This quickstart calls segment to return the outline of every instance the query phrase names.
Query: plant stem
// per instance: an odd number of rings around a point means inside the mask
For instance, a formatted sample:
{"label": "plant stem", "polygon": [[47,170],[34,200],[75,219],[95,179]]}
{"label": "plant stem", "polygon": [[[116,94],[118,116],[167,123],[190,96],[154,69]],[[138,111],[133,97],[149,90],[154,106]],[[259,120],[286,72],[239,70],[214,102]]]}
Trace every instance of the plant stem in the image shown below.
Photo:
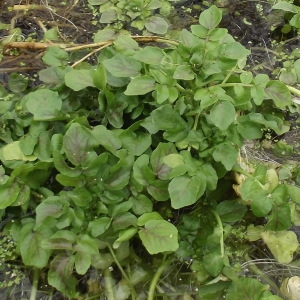
{"label": "plant stem", "polygon": [[230,71],[222,82],[221,84],[225,84],[234,71],[237,65],[237,63]]}
{"label": "plant stem", "polygon": [[238,83],[224,83],[218,84],[215,86],[226,87],[230,87],[239,86],[248,87],[252,87],[256,85],[250,84],[241,83],[237,82]]}
{"label": "plant stem", "polygon": [[122,267],[117,258],[113,250],[109,244],[107,244],[107,245],[112,256],[114,260],[114,261],[119,269],[122,275],[126,281],[131,291],[131,299],[134,300],[136,299],[137,294],[129,278]]}
{"label": "plant stem", "polygon": [[38,280],[39,278],[40,270],[36,268],[34,268],[33,271],[33,275],[32,286],[31,291],[30,300],[35,300],[36,298],[36,296],[38,288]]}
{"label": "plant stem", "polygon": [[223,258],[225,253],[224,248],[224,231],[222,222],[220,218],[220,217],[217,212],[213,210],[214,211],[212,211],[216,219],[221,232],[220,243],[220,247],[221,255]]}
{"label": "plant stem", "polygon": [[[200,114],[199,112],[197,115],[196,113],[194,125],[193,127],[193,131],[194,129],[196,132],[197,128],[199,122]],[[189,144],[188,149],[189,153],[191,151],[191,147]]]}
{"label": "plant stem", "polygon": [[107,300],[116,300],[114,293],[114,289],[113,288],[114,284],[110,269],[108,268],[107,267],[104,271],[105,281],[105,287]]}
{"label": "plant stem", "polygon": [[154,298],[154,294],[157,283],[161,275],[165,269],[170,263],[172,259],[170,258],[166,260],[165,260],[165,256],[164,258],[165,261],[164,261],[157,270],[156,273],[155,273],[150,285],[150,288],[149,288],[147,300],[153,300]]}
{"label": "plant stem", "polygon": [[253,178],[253,176],[242,168],[236,163],[233,167],[232,170],[233,171],[244,175],[251,178],[252,176]]}
{"label": "plant stem", "polygon": [[291,86],[287,85],[286,85],[290,92],[298,96],[300,96],[300,90],[297,89]]}

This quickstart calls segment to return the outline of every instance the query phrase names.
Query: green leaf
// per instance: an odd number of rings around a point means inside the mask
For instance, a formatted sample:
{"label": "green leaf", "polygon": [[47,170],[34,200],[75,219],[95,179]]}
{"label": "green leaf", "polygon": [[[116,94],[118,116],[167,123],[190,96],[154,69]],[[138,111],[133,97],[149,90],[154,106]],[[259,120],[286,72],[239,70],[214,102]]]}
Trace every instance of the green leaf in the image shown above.
{"label": "green leaf", "polygon": [[[104,42],[106,42],[110,40],[114,40],[116,38],[116,34],[114,30],[110,28],[105,28],[100,30],[99,30],[95,33],[94,40],[95,43]],[[100,1],[102,0],[98,0]]]}
{"label": "green leaf", "polygon": [[150,169],[149,164],[149,156],[145,154],[144,154],[139,157],[138,157],[133,166],[133,178],[140,184],[144,186],[146,186],[150,184],[154,181],[154,175],[152,170]]}
{"label": "green leaf", "polygon": [[285,11],[294,13],[298,13],[298,11],[297,6],[290,3],[286,1],[283,1],[279,2],[272,6],[272,9],[279,9]]}
{"label": "green leaf", "polygon": [[2,154],[4,159],[8,161],[12,160],[21,161],[34,161],[38,158],[36,156],[32,155],[25,155],[21,150],[20,145],[20,141],[15,141],[9,144],[8,144],[2,148]]}
{"label": "green leaf", "polygon": [[153,204],[151,200],[149,198],[142,194],[139,194],[134,197],[130,197],[129,200],[131,202],[132,206],[132,211],[133,211],[135,215],[141,215],[147,213],[152,212],[153,208]]}
{"label": "green leaf", "polygon": [[48,260],[51,254],[51,250],[46,249],[42,248],[41,244],[43,240],[49,238],[53,233],[52,229],[47,227],[40,227],[37,231],[33,231],[34,223],[26,223],[22,228],[20,232],[20,250],[23,261],[26,265],[35,267],[40,269],[46,267],[48,264]]}
{"label": "green leaf", "polygon": [[127,156],[125,160],[120,160],[117,164],[110,168],[110,172],[108,176],[105,178],[104,182],[106,186],[109,190],[115,190],[113,191],[119,190],[123,188],[128,184],[130,176],[131,170],[132,170],[133,158],[132,156]]}
{"label": "green leaf", "polygon": [[10,177],[6,182],[6,183],[0,185],[0,209],[4,209],[14,203],[17,199],[20,191],[20,187],[17,181],[12,177]]}
{"label": "green leaf", "polygon": [[223,164],[227,171],[233,170],[232,169],[238,157],[238,150],[230,143],[226,142],[226,143],[219,144],[215,149],[213,153],[213,157],[215,161],[220,162]]}
{"label": "green leaf", "polygon": [[261,126],[252,122],[245,122],[238,124],[237,129],[237,130],[241,135],[243,138],[244,139],[253,140],[258,139],[262,137],[263,133]]}
{"label": "green leaf", "polygon": [[107,74],[105,69],[103,65],[101,64],[97,69],[93,70],[91,70],[91,72],[93,79],[94,86],[101,90],[105,89],[106,88],[107,80]]}
{"label": "green leaf", "polygon": [[77,279],[73,276],[75,260],[74,256],[67,253],[62,253],[55,256],[51,262],[48,273],[48,283],[67,296],[71,298],[76,298],[76,293],[75,289],[77,284]]}
{"label": "green leaf", "polygon": [[288,194],[292,201],[296,203],[300,204],[300,188],[296,186],[290,185],[285,185],[287,186]]}
{"label": "green leaf", "polygon": [[57,66],[55,67],[63,66],[67,65],[69,60],[69,54],[65,51],[55,46],[51,47],[48,48],[46,53],[45,54],[42,58],[43,62],[50,66]]}
{"label": "green leaf", "polygon": [[91,257],[98,254],[98,245],[97,240],[96,240],[88,235],[87,234],[83,234],[78,237],[77,243],[74,248],[74,249],[77,253],[75,255],[75,268],[78,274],[84,275],[87,271],[91,265],[92,259],[91,261]]}
{"label": "green leaf", "polygon": [[166,101],[169,97],[169,89],[167,85],[157,84],[156,85],[156,90],[155,88],[156,94],[156,100],[158,104],[160,104]]}
{"label": "green leaf", "polygon": [[91,149],[92,145],[94,144],[94,140],[92,135],[90,131],[85,127],[77,123],[73,123],[69,128],[64,136],[63,141],[63,147],[68,159],[72,164],[76,166],[82,164],[86,161],[88,157],[88,153]]}
{"label": "green leaf", "polygon": [[252,300],[257,300],[261,299],[260,295],[261,296],[263,292],[269,289],[269,285],[264,285],[256,279],[252,278],[238,278],[237,280],[233,281],[228,290],[226,296],[226,300],[239,300],[243,299]]}
{"label": "green leaf", "polygon": [[209,190],[215,190],[217,186],[218,180],[218,176],[216,171],[211,165],[211,164],[206,163],[201,166],[201,167],[197,169],[196,173],[198,178],[205,178],[206,182],[206,188]]}
{"label": "green leaf", "polygon": [[151,32],[156,34],[160,34],[162,35],[166,34],[169,26],[166,20],[163,18],[157,15],[154,15],[149,18],[145,24],[146,29]]}
{"label": "green leaf", "polygon": [[162,60],[163,59],[165,55],[162,49],[161,49],[157,47],[149,46],[147,46],[139,50],[133,57],[142,62],[152,65],[160,65]]}
{"label": "green leaf", "polygon": [[15,93],[17,93],[25,91],[28,85],[29,78],[17,73],[12,73],[9,78],[8,82],[8,86],[11,91]]}
{"label": "green leaf", "polygon": [[266,231],[261,234],[261,236],[263,240],[267,245],[271,252],[279,263],[285,264],[289,264],[293,259],[294,253],[297,249],[299,245],[298,241],[297,236],[294,231],[281,231],[277,232],[271,231]]}
{"label": "green leaf", "polygon": [[69,199],[73,201],[75,205],[81,207],[85,207],[90,206],[92,200],[92,196],[91,193],[85,188],[77,187],[71,191],[67,192],[66,195]]}
{"label": "green leaf", "polygon": [[156,181],[151,182],[151,184],[147,186],[147,192],[157,201],[164,201],[169,200],[170,197],[168,191],[168,182],[159,180],[154,180]]}
{"label": "green leaf", "polygon": [[152,153],[150,159],[151,166],[154,173],[159,179],[164,180],[168,179],[168,174],[170,173],[171,169],[171,168],[164,163],[164,157],[170,154],[174,154],[177,153],[176,147],[175,147],[173,143],[159,143],[155,150]]}
{"label": "green leaf", "polygon": [[236,200],[225,200],[218,204],[216,208],[216,211],[219,215],[223,223],[224,222],[230,222],[228,223],[240,221],[243,217],[247,210],[246,206],[240,203]]}
{"label": "green leaf", "polygon": [[38,142],[34,150],[33,154],[41,161],[50,162],[52,161],[51,156],[51,142],[50,137],[51,139],[51,133],[48,131],[44,131],[43,133],[42,131],[38,137]]}
{"label": "green leaf", "polygon": [[187,129],[187,125],[186,123],[181,117],[178,112],[173,109],[170,105],[163,105],[157,109],[152,112],[151,114],[154,125],[160,130],[162,130],[177,133],[177,132],[181,132]]}
{"label": "green leaf", "polygon": [[117,240],[114,242],[113,247],[115,249],[119,248],[119,247],[121,243],[129,240],[137,233],[138,229],[134,227],[133,227],[126,229],[120,232],[119,231],[119,236]]}
{"label": "green leaf", "polygon": [[36,228],[37,228],[44,223],[42,222],[48,217],[58,218],[64,213],[63,206],[63,202],[62,198],[55,196],[53,197],[48,198],[40,203],[36,208]]}
{"label": "green leaf", "polygon": [[153,212],[145,213],[141,216],[138,218],[137,225],[140,226],[144,226],[148,221],[153,220],[163,220],[163,218],[158,212],[154,211]]}
{"label": "green leaf", "polygon": [[291,26],[299,29],[300,27],[300,14],[299,12],[293,16],[289,22],[289,23]]}
{"label": "green leaf", "polygon": [[147,133],[135,132],[134,132],[129,129],[124,131],[118,136],[122,140],[123,148],[127,149],[130,154],[135,156],[139,156],[149,149],[150,146],[152,141],[151,135]]}
{"label": "green leaf", "polygon": [[75,268],[77,273],[81,275],[87,274],[86,273],[90,267],[92,262],[91,257],[91,256],[88,252],[78,251],[75,255]]}
{"label": "green leaf", "polygon": [[154,90],[155,88],[155,81],[151,76],[145,75],[144,76],[136,77],[131,80],[127,86],[126,90],[125,90],[124,94],[129,96],[132,95],[143,95],[148,93]]}
{"label": "green leaf", "polygon": [[170,183],[168,188],[171,200],[171,204],[174,209],[177,209],[194,204],[204,192],[206,186],[205,181],[200,181],[198,177],[194,176],[193,177],[183,176],[178,176],[180,177],[173,178]]}
{"label": "green leaf", "polygon": [[285,204],[277,205],[273,207],[271,215],[268,222],[266,226],[266,229],[273,231],[278,231],[285,230],[289,229],[292,225],[291,218],[291,210],[290,206],[286,203]]}
{"label": "green leaf", "polygon": [[55,66],[51,67],[50,67],[43,69],[42,70],[38,72],[39,76],[39,80],[45,83],[56,84],[58,84],[64,81],[64,77],[66,72],[70,70],[67,68],[63,69],[59,67],[53,67]]}
{"label": "green leaf", "polygon": [[39,90],[32,92],[25,96],[26,100],[26,107],[29,112],[33,114],[34,120],[39,121],[50,121],[57,118],[57,117],[61,116],[62,101],[59,96],[58,92],[47,89],[39,89]]}
{"label": "green leaf", "polygon": [[251,52],[239,43],[237,42],[230,42],[232,43],[224,44],[221,48],[221,55],[222,55],[227,58],[232,59],[243,59],[247,57]]}
{"label": "green leaf", "polygon": [[214,106],[210,112],[211,121],[212,121],[214,125],[218,127],[219,129],[224,131],[228,129],[228,128],[234,121],[236,112],[234,107],[231,102],[227,101],[220,101],[219,103]]}
{"label": "green leaf", "polygon": [[102,12],[101,15],[99,22],[102,23],[112,23],[118,19],[116,10],[112,8],[113,9],[108,9]]}
{"label": "green leaf", "polygon": [[61,174],[71,177],[77,177],[81,175],[82,171],[83,170],[69,167],[64,158],[59,151],[55,150],[52,154],[53,156],[53,160],[55,167]]}
{"label": "green leaf", "polygon": [[222,13],[221,9],[220,9],[214,5],[212,5],[209,9],[205,10],[200,14],[199,21],[200,25],[202,25],[207,29],[212,29],[218,26],[222,19]]}
{"label": "green leaf", "polygon": [[200,299],[211,300],[223,299],[224,298],[225,290],[226,292],[230,284],[230,282],[218,281],[218,282],[205,285],[200,285],[199,288],[199,293]]}
{"label": "green leaf", "polygon": [[135,54],[140,48],[139,49],[139,44],[131,37],[128,35],[123,34],[125,35],[120,34],[114,41],[114,46],[120,54],[121,53],[130,56]]}
{"label": "green leaf", "polygon": [[215,277],[220,273],[224,266],[224,259],[220,253],[218,252],[213,252],[208,254],[203,257],[203,261],[205,269],[209,272],[209,274]]}
{"label": "green leaf", "polygon": [[292,104],[292,99],[291,94],[289,90],[285,84],[279,81],[275,80],[270,80],[265,89],[266,94],[274,101],[275,105],[279,108],[284,108],[287,106]]}
{"label": "green leaf", "polygon": [[113,76],[118,77],[134,77],[140,75],[139,71],[141,70],[141,64],[136,59],[129,57],[123,55],[118,53],[113,58],[109,59],[103,61],[103,64],[107,71],[109,71]]}
{"label": "green leaf", "polygon": [[190,66],[186,65],[179,65],[181,66],[177,66],[174,72],[173,77],[174,79],[178,80],[182,79],[183,80],[193,80],[195,75],[193,71]]}
{"label": "green leaf", "polygon": [[105,217],[101,217],[94,220],[89,223],[88,228],[89,231],[93,237],[97,237],[104,233],[110,226],[111,222],[111,218]]}
{"label": "green leaf", "polygon": [[128,227],[132,226],[136,226],[137,220],[136,216],[129,212],[126,212],[121,215],[114,217],[112,224],[112,228],[114,232],[115,232],[126,229]]}
{"label": "green leaf", "polygon": [[95,87],[93,74],[91,70],[79,70],[73,69],[71,70],[65,74],[65,84],[73,90],[78,91],[90,86]]}
{"label": "green leaf", "polygon": [[173,169],[177,167],[185,164],[185,161],[183,156],[179,154],[175,153],[172,153],[162,158],[162,162],[168,166]]}
{"label": "green leaf", "polygon": [[139,236],[143,244],[149,253],[153,255],[162,252],[167,252],[171,251],[173,252],[177,250],[179,246],[178,243],[178,232],[175,226],[167,221],[163,220],[150,220],[145,223],[145,228],[141,228],[139,231]]}
{"label": "green leaf", "polygon": [[107,129],[104,125],[99,125],[95,127],[94,128],[92,132],[92,133],[95,138],[96,142],[98,143],[108,150],[112,153],[116,153],[116,151],[122,147],[122,142],[120,138],[112,131]]}
{"label": "green leaf", "polygon": [[197,90],[194,95],[194,99],[197,101],[201,100],[200,105],[201,109],[204,109],[212,105],[218,101],[225,98],[223,97],[226,95],[226,91],[223,89],[217,86],[211,86],[213,87],[206,88],[202,88]]}
{"label": "green leaf", "polygon": [[50,249],[48,250],[54,249],[58,249],[73,250],[74,245],[73,245],[76,240],[77,237],[75,233],[71,231],[67,230],[60,230],[51,236],[50,238],[43,240],[41,244],[44,249]]}

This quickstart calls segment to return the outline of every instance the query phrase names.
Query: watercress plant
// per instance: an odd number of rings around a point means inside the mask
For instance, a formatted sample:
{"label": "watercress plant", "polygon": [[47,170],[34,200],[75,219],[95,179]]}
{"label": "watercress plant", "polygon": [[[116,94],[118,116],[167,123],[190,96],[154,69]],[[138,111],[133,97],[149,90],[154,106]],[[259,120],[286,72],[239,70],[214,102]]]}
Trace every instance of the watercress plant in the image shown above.
{"label": "watercress plant", "polygon": [[[163,44],[141,45],[132,36],[119,34],[98,55],[96,64],[82,62],[72,69],[67,63],[72,59],[70,53],[58,47],[50,47],[42,59],[50,66],[38,73],[42,85],[31,91],[26,90],[26,79],[17,76],[11,77],[10,92],[1,87],[1,152],[0,208],[2,216],[13,215],[13,221],[5,225],[5,231],[11,235],[24,264],[46,275],[49,284],[70,298],[78,297],[77,278],[93,268],[104,274],[107,299],[135,299],[143,294],[144,285],[154,273],[148,292],[148,299],[154,299],[154,293],[159,277],[172,261],[193,258],[192,270],[196,273],[196,285],[204,285],[197,293],[204,299],[220,296],[229,288],[226,299],[241,299],[242,290],[255,288],[257,299],[272,295],[267,286],[252,278],[238,278],[238,271],[231,267],[238,255],[232,255],[234,243],[230,241],[237,226],[246,214],[250,225],[254,217],[268,220],[256,239],[262,238],[279,261],[290,262],[298,244],[293,232],[287,233],[293,243],[283,245],[290,255],[282,257],[272,246],[275,240],[294,223],[299,222],[298,207],[300,188],[279,183],[275,170],[261,167],[252,174],[239,167],[240,150],[245,140],[262,138],[264,129],[270,129],[280,135],[289,129],[281,118],[271,113],[260,113],[260,107],[270,105],[281,111],[292,104],[291,92],[297,93],[296,89],[262,74],[254,75],[244,68],[250,51],[234,40],[225,28],[218,28],[223,13],[214,5],[200,14],[198,25],[192,25],[190,31],[182,30],[179,41],[157,40]],[[140,261],[146,254],[146,262],[159,261],[157,271],[151,270]],[[119,282],[114,287],[112,266],[119,270]],[[208,286],[203,284],[213,279],[219,283]],[[246,232],[240,244],[247,245]],[[222,276],[232,281],[220,282]]]}

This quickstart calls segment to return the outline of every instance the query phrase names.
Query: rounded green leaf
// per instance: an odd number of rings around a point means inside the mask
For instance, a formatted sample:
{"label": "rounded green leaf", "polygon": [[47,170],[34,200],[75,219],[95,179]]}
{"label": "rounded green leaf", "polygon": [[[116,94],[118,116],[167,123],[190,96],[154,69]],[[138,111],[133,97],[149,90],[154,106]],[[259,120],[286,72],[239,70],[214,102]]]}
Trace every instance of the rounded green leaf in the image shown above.
{"label": "rounded green leaf", "polygon": [[236,112],[234,107],[232,103],[228,101],[220,101],[218,104],[213,107],[210,113],[211,120],[214,124],[216,126],[220,129],[223,130],[227,130],[230,125],[234,122]]}
{"label": "rounded green leaf", "polygon": [[200,181],[198,177],[195,176],[191,177],[185,176],[181,176],[172,179],[170,183],[168,188],[171,200],[171,204],[174,209],[177,209],[194,204],[204,192],[206,185],[205,181]]}
{"label": "rounded green leaf", "polygon": [[109,59],[103,61],[103,64],[107,71],[109,71],[113,76],[118,77],[131,77],[138,76],[141,69],[141,63],[139,62],[135,59],[118,53],[113,57]]}
{"label": "rounded green leaf", "polygon": [[218,26],[222,19],[222,11],[217,6],[213,5],[210,8],[204,11],[200,14],[199,21],[200,25],[202,25],[207,29],[212,29]]}
{"label": "rounded green leaf", "polygon": [[148,93],[154,90],[155,88],[155,81],[151,76],[145,75],[146,76],[142,76],[134,78],[130,81],[124,93],[126,95],[143,95]]}
{"label": "rounded green leaf", "polygon": [[91,70],[80,70],[72,69],[72,70],[66,73],[65,76],[65,84],[72,89],[72,90],[77,91],[81,90],[89,86],[94,87],[95,87],[94,81],[93,74]]}
{"label": "rounded green leaf", "polygon": [[220,217],[223,222],[236,222],[242,219],[247,210],[246,206],[240,203],[236,200],[225,200],[218,204],[216,210]]}
{"label": "rounded green leaf", "polygon": [[58,92],[47,89],[40,89],[25,96],[27,100],[26,105],[27,110],[34,115],[34,120],[41,121],[53,120],[54,119],[61,115],[62,101],[59,96]]}
{"label": "rounded green leaf", "polygon": [[291,94],[289,90],[285,84],[279,81],[273,80],[271,80],[267,85],[265,91],[268,96],[274,101],[275,105],[279,108],[284,108],[287,106],[292,104],[292,99]]}
{"label": "rounded green leaf", "polygon": [[149,19],[145,24],[146,29],[151,32],[153,33],[160,34],[166,34],[167,31],[169,26],[166,20],[163,18],[159,16],[153,16],[149,18]]}
{"label": "rounded green leaf", "polygon": [[146,222],[145,227],[139,230],[139,236],[143,244],[147,250],[151,254],[156,254],[162,252],[168,252],[172,251],[173,252],[177,250],[179,246],[178,243],[178,232],[175,226],[167,221],[163,220],[150,220]]}

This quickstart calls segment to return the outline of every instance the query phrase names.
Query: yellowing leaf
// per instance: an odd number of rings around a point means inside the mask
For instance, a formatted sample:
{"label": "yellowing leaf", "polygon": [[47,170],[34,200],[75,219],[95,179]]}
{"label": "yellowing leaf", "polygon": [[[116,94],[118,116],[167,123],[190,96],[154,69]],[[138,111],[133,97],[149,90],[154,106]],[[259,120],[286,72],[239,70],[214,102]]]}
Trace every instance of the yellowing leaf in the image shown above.
{"label": "yellowing leaf", "polygon": [[276,260],[280,263],[288,264],[289,263],[293,260],[293,256],[299,245],[297,237],[295,233],[291,231],[280,231],[276,232],[270,231],[266,231],[261,234],[261,236],[263,240],[267,245],[271,252],[274,256]]}

